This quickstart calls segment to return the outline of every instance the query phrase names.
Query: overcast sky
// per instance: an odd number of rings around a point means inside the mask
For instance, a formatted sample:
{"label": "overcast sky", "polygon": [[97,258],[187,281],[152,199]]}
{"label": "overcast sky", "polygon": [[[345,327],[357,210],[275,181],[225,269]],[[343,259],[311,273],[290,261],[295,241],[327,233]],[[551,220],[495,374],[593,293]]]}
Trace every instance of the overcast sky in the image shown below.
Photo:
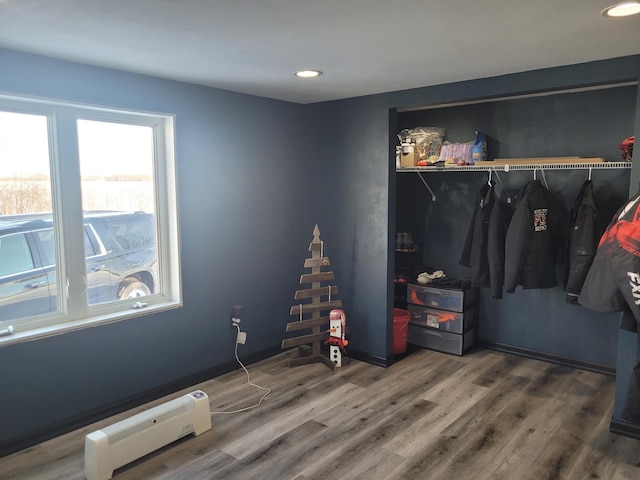
{"label": "overcast sky", "polygon": [[[81,162],[81,173],[83,177],[104,177],[117,174],[136,175],[152,175],[153,130],[149,127],[83,120],[78,120],[79,149]],[[24,177],[32,175],[49,175],[49,163],[47,121],[45,116],[4,112],[0,111],[0,177]]]}

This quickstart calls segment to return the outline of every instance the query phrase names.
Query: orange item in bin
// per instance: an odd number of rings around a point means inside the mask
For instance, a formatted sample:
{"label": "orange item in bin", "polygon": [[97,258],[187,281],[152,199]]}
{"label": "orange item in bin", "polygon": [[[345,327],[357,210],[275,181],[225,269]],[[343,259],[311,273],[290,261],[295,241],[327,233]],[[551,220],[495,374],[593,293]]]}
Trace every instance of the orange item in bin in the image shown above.
{"label": "orange item in bin", "polygon": [[455,315],[452,313],[444,313],[440,315],[439,315],[438,319],[439,323],[444,323],[446,322],[455,320]]}

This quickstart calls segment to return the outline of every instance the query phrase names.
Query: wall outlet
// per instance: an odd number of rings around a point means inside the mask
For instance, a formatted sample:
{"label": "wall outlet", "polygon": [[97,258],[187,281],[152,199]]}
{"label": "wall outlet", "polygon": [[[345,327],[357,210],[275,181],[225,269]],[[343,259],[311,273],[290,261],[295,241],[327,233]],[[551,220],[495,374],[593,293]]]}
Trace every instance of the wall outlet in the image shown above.
{"label": "wall outlet", "polygon": [[238,332],[237,337],[237,343],[240,344],[245,344],[247,336],[246,332]]}

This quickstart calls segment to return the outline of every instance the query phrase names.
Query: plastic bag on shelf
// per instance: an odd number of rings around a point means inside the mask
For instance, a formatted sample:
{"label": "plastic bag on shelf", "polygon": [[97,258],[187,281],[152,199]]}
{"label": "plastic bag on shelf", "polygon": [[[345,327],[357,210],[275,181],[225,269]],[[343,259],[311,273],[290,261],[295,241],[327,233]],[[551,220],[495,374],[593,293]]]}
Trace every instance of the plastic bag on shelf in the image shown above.
{"label": "plastic bag on shelf", "polygon": [[444,128],[436,127],[415,127],[415,128],[402,130],[398,135],[401,145],[402,153],[409,153],[412,146],[418,154],[419,160],[431,163],[435,163],[438,159],[440,155],[440,151],[446,131]]}
{"label": "plastic bag on shelf", "polygon": [[466,165],[471,164],[472,158],[473,142],[461,143],[453,143],[446,141],[442,145],[439,161],[444,161],[445,164],[450,165]]}
{"label": "plastic bag on shelf", "polygon": [[478,161],[487,159],[487,147],[485,135],[481,131],[476,131],[474,141],[462,143],[445,142],[442,146],[439,161],[442,161],[449,165],[473,165]]}
{"label": "plastic bag on shelf", "polygon": [[483,161],[487,160],[487,147],[486,136],[481,131],[475,131],[476,137],[472,149],[472,164],[474,164],[478,161]]}

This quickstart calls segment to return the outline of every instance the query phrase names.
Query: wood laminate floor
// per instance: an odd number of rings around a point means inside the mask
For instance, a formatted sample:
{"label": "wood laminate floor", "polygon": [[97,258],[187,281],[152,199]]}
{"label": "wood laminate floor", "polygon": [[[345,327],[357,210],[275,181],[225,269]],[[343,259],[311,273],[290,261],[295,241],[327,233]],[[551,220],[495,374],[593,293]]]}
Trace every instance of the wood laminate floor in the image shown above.
{"label": "wood laminate floor", "polygon": [[[460,357],[419,349],[387,369],[352,360],[334,374],[322,363],[288,369],[287,360],[295,355],[294,349],[248,367],[253,382],[273,390],[260,407],[238,414],[212,416],[213,429],[197,437],[189,436],[115,471],[115,480],[166,479],[272,479],[276,480],[349,479],[503,479],[508,480],[577,479],[640,479],[640,441],[607,432],[612,413],[615,378],[497,352],[479,349]],[[228,411],[255,404],[263,392],[247,385],[245,372],[239,370],[1,459],[0,479],[84,479],[84,435],[198,388],[208,393],[212,411]]]}

